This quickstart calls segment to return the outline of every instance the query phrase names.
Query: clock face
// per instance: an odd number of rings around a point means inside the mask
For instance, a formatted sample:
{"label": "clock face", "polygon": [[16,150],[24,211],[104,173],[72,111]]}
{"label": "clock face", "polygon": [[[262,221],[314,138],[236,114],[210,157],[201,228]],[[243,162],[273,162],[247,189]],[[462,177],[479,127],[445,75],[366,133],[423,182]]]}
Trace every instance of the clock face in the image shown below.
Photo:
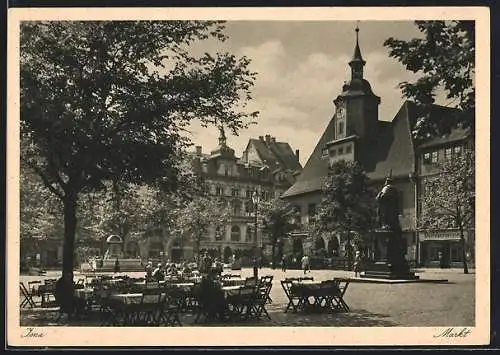
{"label": "clock face", "polygon": [[337,117],[341,119],[343,119],[345,116],[345,108],[343,106],[339,106],[337,109]]}

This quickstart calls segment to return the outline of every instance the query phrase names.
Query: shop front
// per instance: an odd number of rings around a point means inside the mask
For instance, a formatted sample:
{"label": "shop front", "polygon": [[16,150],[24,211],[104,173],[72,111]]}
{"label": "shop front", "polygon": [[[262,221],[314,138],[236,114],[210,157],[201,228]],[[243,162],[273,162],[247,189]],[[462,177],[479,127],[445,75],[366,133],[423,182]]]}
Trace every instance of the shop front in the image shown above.
{"label": "shop front", "polygon": [[[451,229],[449,230],[440,230],[420,232],[419,237],[420,246],[419,265],[426,267],[455,268],[463,267],[463,246],[460,240],[459,230]],[[469,265],[473,263],[474,259],[473,252],[473,233],[468,231],[465,235],[465,251],[467,261]]]}

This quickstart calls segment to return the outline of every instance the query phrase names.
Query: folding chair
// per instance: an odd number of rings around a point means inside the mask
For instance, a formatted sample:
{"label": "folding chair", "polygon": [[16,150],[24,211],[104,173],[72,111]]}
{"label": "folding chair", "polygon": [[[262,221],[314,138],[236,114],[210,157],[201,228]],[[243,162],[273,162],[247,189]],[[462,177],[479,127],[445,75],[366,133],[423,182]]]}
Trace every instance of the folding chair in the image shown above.
{"label": "folding chair", "polygon": [[349,283],[349,281],[345,281],[344,286],[340,283],[345,280],[340,279],[334,279],[334,281],[336,285],[336,292],[334,296],[334,298],[337,303],[341,309],[347,312],[351,311],[350,310],[349,306],[347,304],[344,299],[344,296],[348,287]]}
{"label": "folding chair", "polygon": [[267,291],[271,289],[272,286],[273,276],[262,276],[260,280],[260,283],[259,288],[261,292],[261,294],[267,293],[266,298],[266,303],[272,304],[272,300],[270,296],[270,292],[268,292]]}
{"label": "folding chair", "polygon": [[291,308],[295,312],[297,312],[302,303],[302,298],[298,295],[293,293],[291,289],[293,284],[293,281],[285,279],[281,281],[281,284],[284,291],[289,301],[286,307],[284,312],[287,313],[287,311]]}
{"label": "folding chair", "polygon": [[261,280],[256,297],[254,299],[254,305],[252,311],[254,312],[255,318],[260,318],[263,314],[270,320],[271,318],[266,310],[265,305],[269,302],[270,298],[269,296],[272,286],[272,282],[273,276],[264,276]]}
{"label": "folding chair", "polygon": [[257,285],[257,281],[259,281],[254,277],[247,277],[245,280],[244,286],[255,286]]}
{"label": "folding chair", "polygon": [[41,301],[39,302],[38,303],[35,299],[35,296],[39,296],[39,288],[42,283],[40,280],[35,280],[37,281],[30,281],[28,282],[28,286],[27,288],[30,293],[35,304],[39,305]]}
{"label": "folding chair", "polygon": [[20,307],[23,308],[27,308],[28,306],[32,308],[35,308],[36,306],[35,302],[34,302],[32,294],[30,293],[26,287],[23,282],[20,282],[20,288],[21,294],[24,298],[21,302]]}

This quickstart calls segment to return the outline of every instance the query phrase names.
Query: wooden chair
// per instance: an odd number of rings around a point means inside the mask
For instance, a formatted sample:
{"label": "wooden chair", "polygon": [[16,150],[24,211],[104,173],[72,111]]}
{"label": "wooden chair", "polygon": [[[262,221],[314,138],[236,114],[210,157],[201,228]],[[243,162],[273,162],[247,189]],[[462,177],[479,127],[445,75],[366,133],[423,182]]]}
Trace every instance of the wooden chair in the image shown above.
{"label": "wooden chair", "polygon": [[21,295],[23,298],[21,301],[20,306],[21,308],[25,308],[29,307],[34,308],[36,307],[36,304],[33,299],[33,295],[30,292],[26,287],[23,282],[20,282],[20,289]]}
{"label": "wooden chair", "polygon": [[27,288],[31,295],[33,300],[37,306],[41,303],[41,299],[38,303],[34,298],[34,297],[39,296],[39,288],[42,283],[40,280],[35,280],[37,281],[30,281],[28,282],[28,286]]}
{"label": "wooden chair", "polygon": [[291,309],[295,312],[297,312],[302,304],[302,297],[299,295],[292,292],[293,280],[286,279],[281,281],[281,284],[284,291],[289,301],[284,311],[286,314],[290,308]]}

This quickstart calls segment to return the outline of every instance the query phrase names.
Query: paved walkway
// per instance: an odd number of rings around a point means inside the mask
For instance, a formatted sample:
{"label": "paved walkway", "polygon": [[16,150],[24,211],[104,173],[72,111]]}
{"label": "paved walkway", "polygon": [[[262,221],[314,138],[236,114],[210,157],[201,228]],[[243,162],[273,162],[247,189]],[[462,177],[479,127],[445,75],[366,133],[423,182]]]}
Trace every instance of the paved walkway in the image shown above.
{"label": "paved walkway", "polygon": [[[273,301],[267,308],[272,319],[249,323],[233,324],[205,324],[217,326],[337,326],[345,327],[396,326],[474,326],[475,288],[475,277],[474,270],[465,276],[461,269],[426,269],[419,273],[421,278],[437,279],[448,278],[448,283],[419,283],[397,284],[363,283],[351,283],[344,297],[352,311],[348,313],[324,314],[305,314],[283,313],[287,300],[279,281],[287,277],[297,277],[304,274],[299,270],[290,270],[286,272],[264,268],[259,271],[259,275],[273,275],[274,279],[271,294]],[[21,310],[21,326],[70,325],[64,321],[55,323],[58,313],[54,310]],[[314,270],[309,274],[319,281],[337,277],[354,277],[352,272],[333,270]],[[93,326],[97,324],[95,319],[88,319],[72,325]],[[183,326],[193,325],[193,316],[183,316]],[[244,277],[252,275],[252,269],[231,272],[240,274]],[[26,281],[42,277],[30,276],[22,276],[20,281]],[[45,278],[57,277],[56,273],[50,272]],[[135,276],[143,273],[129,273]],[[76,279],[79,274],[75,273]]]}

